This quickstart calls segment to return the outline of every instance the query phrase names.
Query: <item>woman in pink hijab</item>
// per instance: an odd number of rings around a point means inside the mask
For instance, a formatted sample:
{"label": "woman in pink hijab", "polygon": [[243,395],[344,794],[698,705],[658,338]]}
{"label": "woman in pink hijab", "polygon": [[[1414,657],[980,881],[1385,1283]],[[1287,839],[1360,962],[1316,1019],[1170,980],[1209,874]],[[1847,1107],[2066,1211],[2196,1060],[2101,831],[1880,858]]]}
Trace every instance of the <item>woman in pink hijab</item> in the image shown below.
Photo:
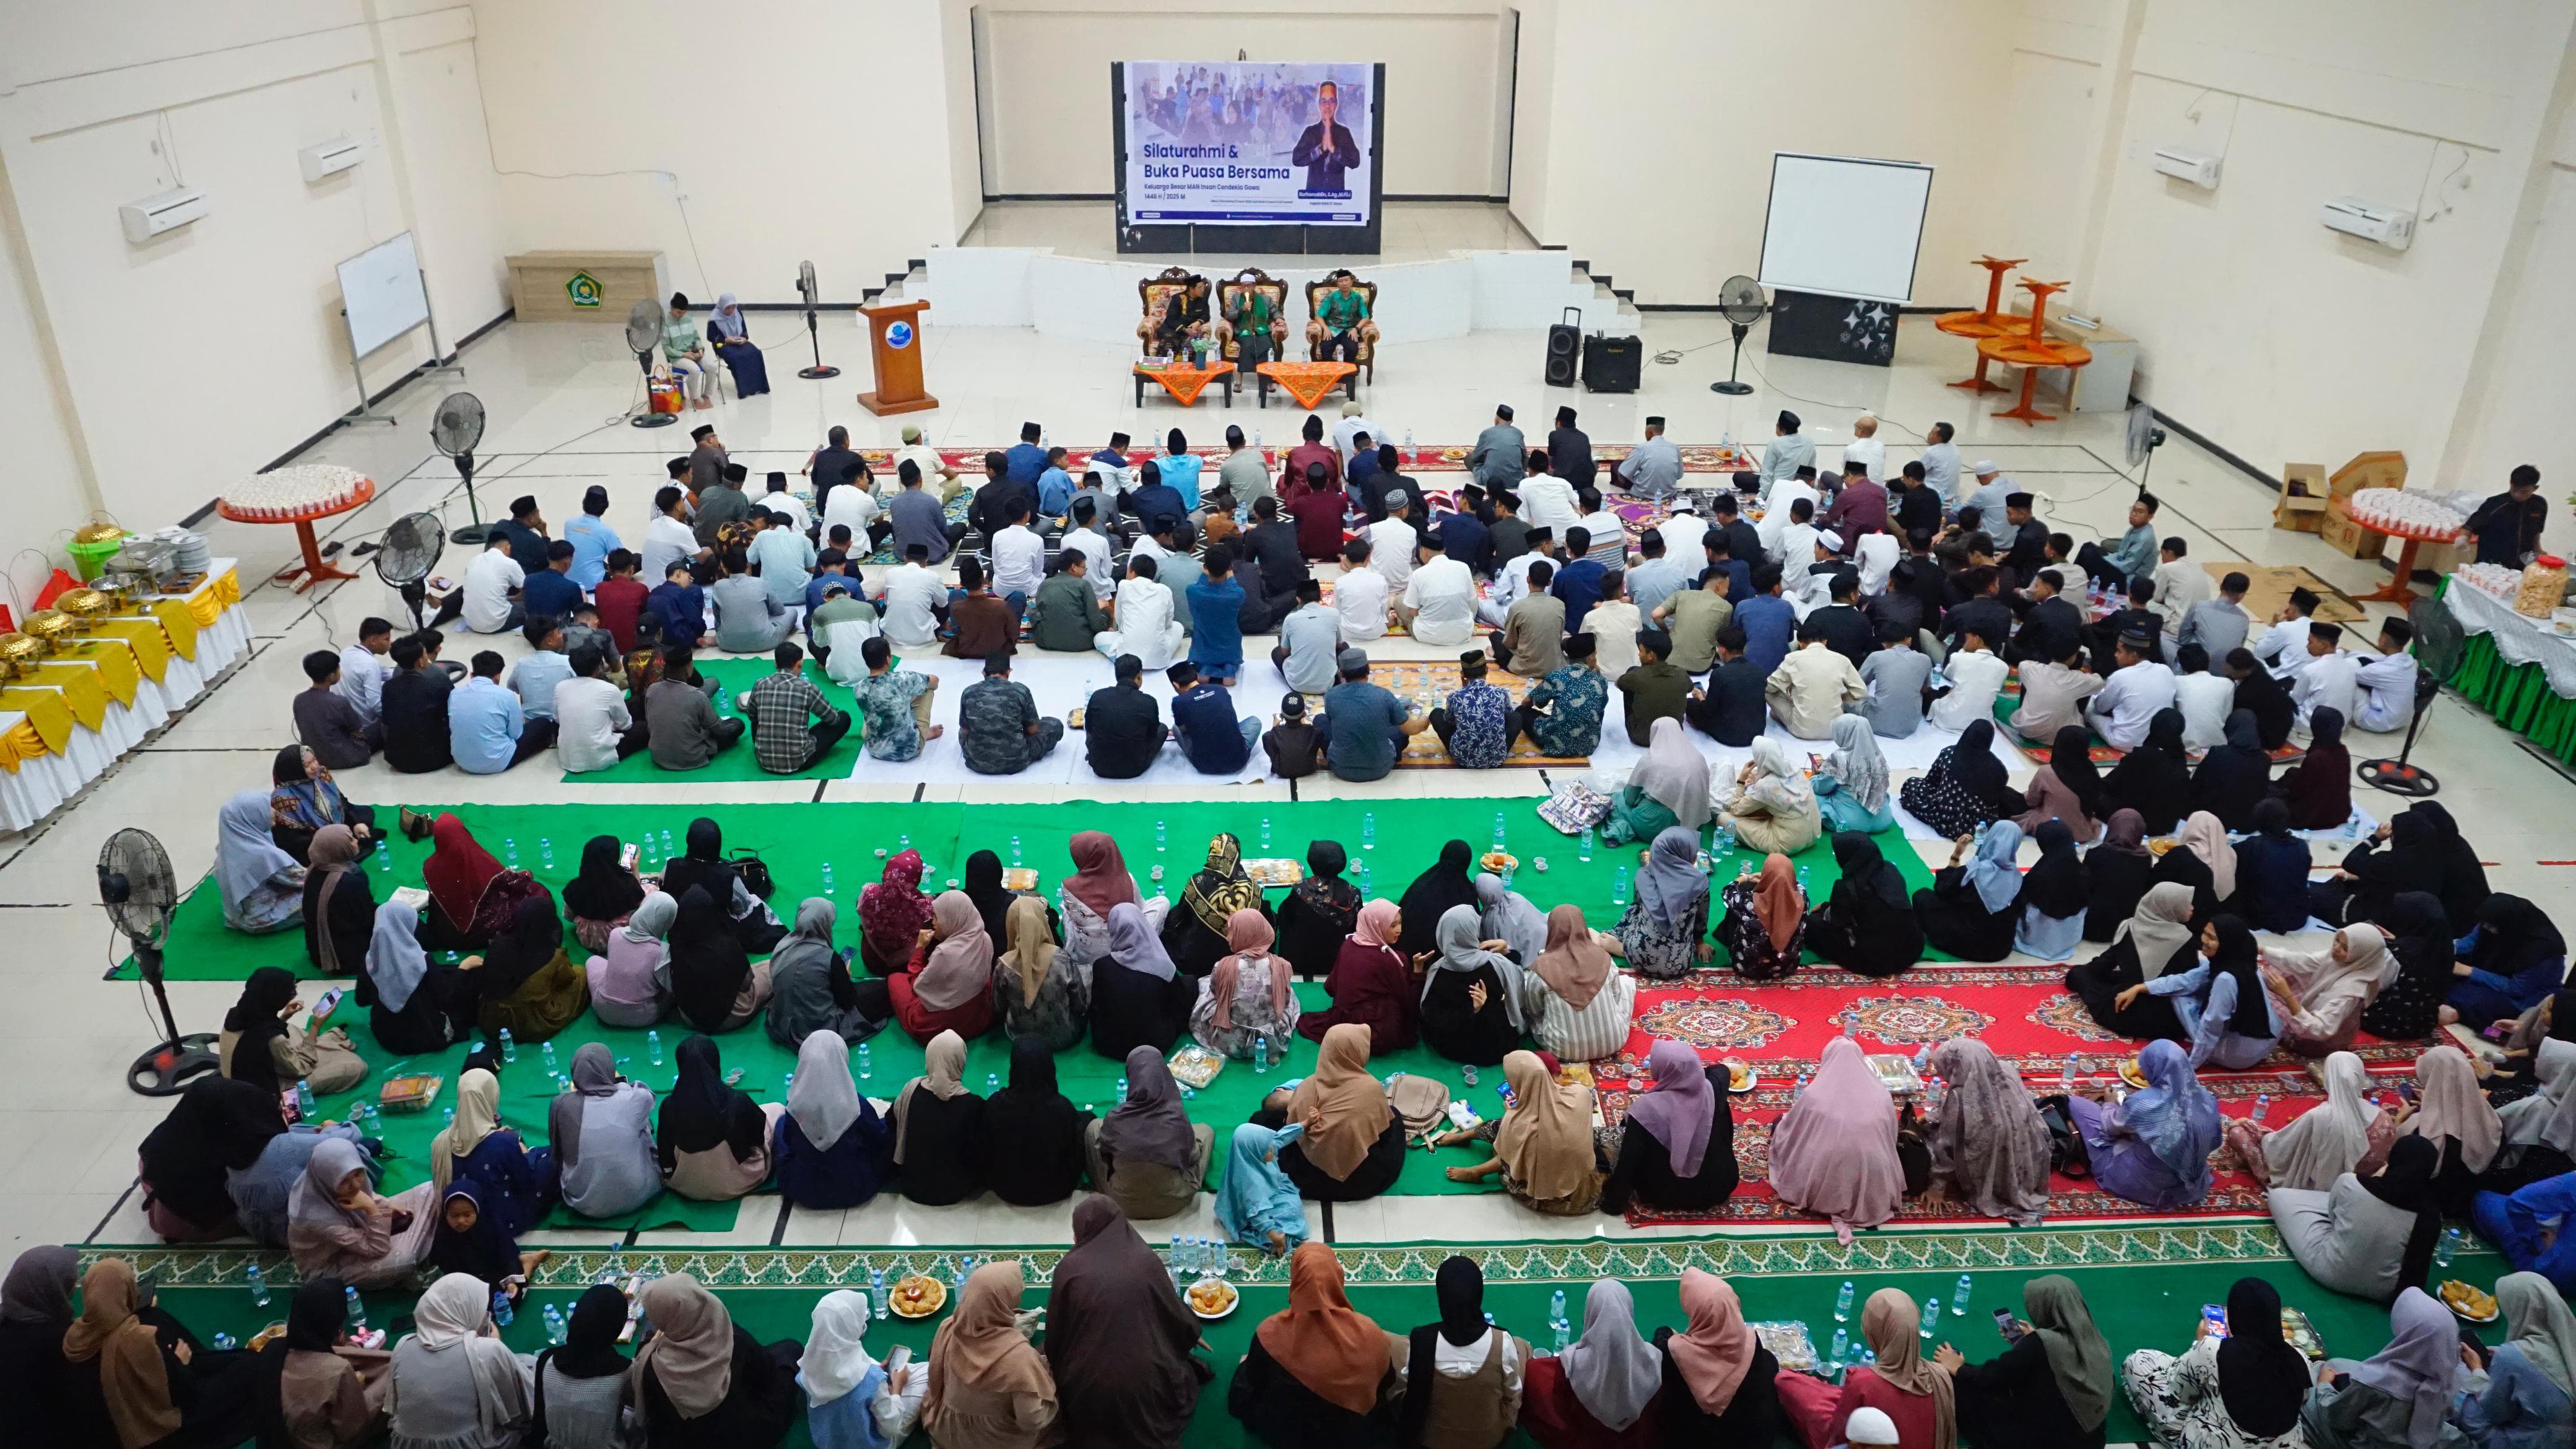
{"label": "woman in pink hijab", "polygon": [[1296,1034],[1300,1007],[1292,988],[1290,962],[1270,951],[1275,939],[1274,927],[1259,909],[1234,910],[1227,919],[1227,951],[1201,985],[1189,1022],[1193,1037],[1208,1050],[1239,1060],[1251,1060],[1259,1049],[1274,1061],[1285,1055],[1288,1038]]}
{"label": "woman in pink hijab", "polygon": [[1840,1242],[1849,1243],[1853,1227],[1874,1227],[1894,1217],[1902,1202],[1904,1179],[1896,1148],[1897,1124],[1892,1095],[1868,1067],[1856,1041],[1838,1036],[1826,1046],[1816,1076],[1776,1126],[1770,1145],[1770,1182],[1782,1201],[1832,1220]]}
{"label": "woman in pink hijab", "polygon": [[1728,1444],[1767,1445],[1774,1442],[1784,1427],[1777,1387],[1778,1363],[1745,1320],[1737,1293],[1725,1280],[1696,1267],[1683,1272],[1678,1296],[1688,1321],[1684,1330],[1658,1329],[1654,1340],[1663,1357],[1661,1404],[1663,1443],[1677,1445]]}

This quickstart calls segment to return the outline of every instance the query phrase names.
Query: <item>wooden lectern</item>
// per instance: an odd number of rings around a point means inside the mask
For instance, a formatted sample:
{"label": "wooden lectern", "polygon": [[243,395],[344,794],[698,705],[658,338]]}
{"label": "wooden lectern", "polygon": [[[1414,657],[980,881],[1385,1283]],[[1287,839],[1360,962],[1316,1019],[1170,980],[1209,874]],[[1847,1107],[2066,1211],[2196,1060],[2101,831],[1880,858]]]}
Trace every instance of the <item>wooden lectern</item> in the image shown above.
{"label": "wooden lectern", "polygon": [[938,400],[924,391],[920,324],[917,319],[930,303],[916,300],[875,306],[862,306],[857,310],[870,321],[876,390],[859,392],[856,400],[871,412],[880,416],[937,408]]}

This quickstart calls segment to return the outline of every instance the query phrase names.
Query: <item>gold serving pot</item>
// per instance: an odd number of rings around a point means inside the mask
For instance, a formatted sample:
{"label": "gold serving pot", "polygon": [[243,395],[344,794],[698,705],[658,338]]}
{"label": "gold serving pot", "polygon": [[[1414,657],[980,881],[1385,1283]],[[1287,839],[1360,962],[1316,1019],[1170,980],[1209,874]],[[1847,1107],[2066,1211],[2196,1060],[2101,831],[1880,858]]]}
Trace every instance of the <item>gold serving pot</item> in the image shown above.
{"label": "gold serving pot", "polygon": [[0,679],[16,679],[39,659],[44,647],[41,641],[26,633],[13,631],[0,634]]}

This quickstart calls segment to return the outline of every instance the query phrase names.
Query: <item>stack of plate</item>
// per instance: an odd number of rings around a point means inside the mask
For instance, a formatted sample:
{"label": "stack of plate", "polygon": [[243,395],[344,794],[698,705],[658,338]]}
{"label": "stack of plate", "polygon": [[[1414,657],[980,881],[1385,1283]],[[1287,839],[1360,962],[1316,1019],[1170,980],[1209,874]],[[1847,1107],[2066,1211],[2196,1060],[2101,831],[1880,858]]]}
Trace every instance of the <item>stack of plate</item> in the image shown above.
{"label": "stack of plate", "polygon": [[206,572],[211,560],[210,548],[203,535],[173,526],[162,530],[155,536],[172,544],[174,551],[173,563],[180,572],[198,574]]}

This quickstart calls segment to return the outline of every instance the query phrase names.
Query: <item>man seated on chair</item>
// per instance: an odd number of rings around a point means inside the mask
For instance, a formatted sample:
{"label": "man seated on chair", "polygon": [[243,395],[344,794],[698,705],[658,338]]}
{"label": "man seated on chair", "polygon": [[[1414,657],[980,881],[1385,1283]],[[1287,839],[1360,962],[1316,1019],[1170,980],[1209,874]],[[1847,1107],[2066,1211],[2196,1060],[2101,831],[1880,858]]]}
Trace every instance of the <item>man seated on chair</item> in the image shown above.
{"label": "man seated on chair", "polygon": [[1155,332],[1156,345],[1176,359],[1194,366],[1202,361],[1200,354],[1212,345],[1208,278],[1193,274],[1186,283],[1169,294]]}
{"label": "man seated on chair", "polygon": [[1362,327],[1370,320],[1367,297],[1356,289],[1354,275],[1345,269],[1334,272],[1332,289],[1317,299],[1314,319],[1309,328],[1309,339],[1315,360],[1357,363]]}
{"label": "man seated on chair", "polygon": [[738,697],[737,704],[749,721],[759,768],[774,774],[792,774],[818,763],[852,728],[852,716],[832,706],[802,671],[803,651],[791,641],[779,644],[774,653],[775,671]]}
{"label": "man seated on chair", "polygon": [[1232,292],[1225,319],[1237,349],[1235,364],[1239,371],[1249,372],[1276,357],[1284,325],[1266,289],[1253,283],[1247,275],[1240,279]]}
{"label": "man seated on chair", "polygon": [[2359,730],[2384,733],[2404,727],[2412,716],[2418,682],[2419,664],[2408,651],[2413,633],[2412,624],[2403,618],[2391,617],[2384,622],[2378,642],[2381,655],[2361,665],[2356,681],[2360,697],[2359,713],[2352,721]]}
{"label": "man seated on chair", "polygon": [[962,692],[959,714],[961,750],[968,768],[983,774],[1016,774],[1048,755],[1063,738],[1064,722],[1040,715],[1030,689],[1010,679],[1010,656],[997,652],[985,660],[982,679]]}
{"label": "man seated on chair", "polygon": [[663,323],[660,343],[667,367],[680,381],[691,406],[700,409],[712,408],[713,360],[703,344],[699,330],[688,318],[689,300],[685,294],[674,292],[669,299],[667,316]]}

